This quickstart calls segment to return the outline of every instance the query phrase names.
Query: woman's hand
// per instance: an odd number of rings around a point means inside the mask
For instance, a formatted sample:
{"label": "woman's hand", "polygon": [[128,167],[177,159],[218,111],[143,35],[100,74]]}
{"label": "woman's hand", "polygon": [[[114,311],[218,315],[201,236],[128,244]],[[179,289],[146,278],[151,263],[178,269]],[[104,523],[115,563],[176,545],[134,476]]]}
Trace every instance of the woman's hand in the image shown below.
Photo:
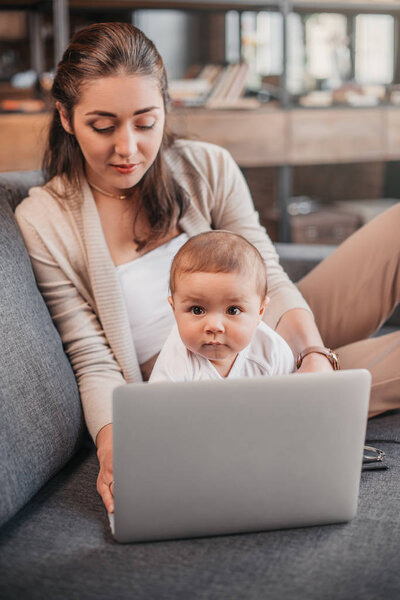
{"label": "woman's hand", "polygon": [[97,490],[103,501],[108,512],[113,514],[114,510],[114,499],[113,495],[114,491],[113,472],[113,433],[112,424],[110,423],[101,429],[98,434],[96,439],[97,451],[97,455],[99,462],[100,469],[97,481]]}

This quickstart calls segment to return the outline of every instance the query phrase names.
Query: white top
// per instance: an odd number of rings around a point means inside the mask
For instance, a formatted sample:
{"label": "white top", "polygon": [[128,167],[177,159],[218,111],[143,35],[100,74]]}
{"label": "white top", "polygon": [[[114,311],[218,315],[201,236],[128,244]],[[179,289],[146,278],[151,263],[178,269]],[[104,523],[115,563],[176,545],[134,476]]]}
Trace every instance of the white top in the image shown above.
{"label": "white top", "polygon": [[169,276],[172,260],[180,248],[188,239],[187,233],[183,233],[134,260],[116,267],[118,277],[127,309],[130,328],[139,364],[143,364],[160,351],[175,321],[172,310],[168,302],[169,288]]}
{"label": "white top", "polygon": [[[289,346],[283,338],[262,321],[258,326],[252,340],[248,346],[239,353],[227,377],[232,378],[288,374],[294,372],[294,356]],[[177,325],[175,324],[157,360],[151,375],[149,382],[167,381],[194,381],[218,379],[223,379],[210,361],[200,355],[193,353],[185,347],[180,337]]]}

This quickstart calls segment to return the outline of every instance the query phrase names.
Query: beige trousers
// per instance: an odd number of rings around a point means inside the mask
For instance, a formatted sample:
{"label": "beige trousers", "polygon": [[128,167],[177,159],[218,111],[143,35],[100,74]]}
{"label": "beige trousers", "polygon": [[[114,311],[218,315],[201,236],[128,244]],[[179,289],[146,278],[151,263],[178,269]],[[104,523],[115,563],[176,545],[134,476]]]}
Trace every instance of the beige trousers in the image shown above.
{"label": "beige trousers", "polygon": [[400,301],[400,202],[363,227],[345,241],[327,258],[296,284],[312,309],[325,345],[338,351],[342,369],[365,368],[372,373],[372,387],[369,416],[373,416],[387,410],[400,407],[400,331],[374,338],[369,338],[385,321]]}

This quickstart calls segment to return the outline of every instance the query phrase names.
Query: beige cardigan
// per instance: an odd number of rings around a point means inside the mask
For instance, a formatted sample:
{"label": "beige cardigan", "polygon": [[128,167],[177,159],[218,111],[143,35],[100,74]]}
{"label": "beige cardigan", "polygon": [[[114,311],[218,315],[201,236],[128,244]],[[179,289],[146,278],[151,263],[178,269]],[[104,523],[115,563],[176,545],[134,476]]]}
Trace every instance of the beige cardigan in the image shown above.
{"label": "beige cardigan", "polygon": [[[17,208],[16,216],[28,249],[38,284],[60,335],[78,381],[87,426],[94,440],[99,430],[112,420],[112,390],[125,382],[141,381],[141,377],[123,298],[118,282],[115,268],[106,244],[95,202],[86,180],[82,175],[80,192],[58,177],[51,182],[58,194],[58,199],[49,191],[48,186],[31,188],[29,195]],[[283,313],[292,308],[309,308],[296,287],[281,269],[275,249],[259,222],[247,186],[239,169],[227,151],[214,145],[180,139],[168,152],[167,161],[177,181],[189,194],[192,203],[178,225],[190,236],[211,229],[227,229],[244,235],[259,249],[267,264],[270,302],[265,313],[265,321],[274,329]]]}

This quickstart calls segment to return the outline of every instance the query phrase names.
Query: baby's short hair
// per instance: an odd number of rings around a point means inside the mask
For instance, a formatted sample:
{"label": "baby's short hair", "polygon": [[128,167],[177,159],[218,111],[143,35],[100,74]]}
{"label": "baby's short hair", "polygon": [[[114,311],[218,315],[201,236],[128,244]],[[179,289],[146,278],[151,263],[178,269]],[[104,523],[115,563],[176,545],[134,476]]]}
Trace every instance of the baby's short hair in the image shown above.
{"label": "baby's short hair", "polygon": [[267,296],[267,275],[265,263],[259,251],[246,239],[241,235],[222,230],[214,230],[199,234],[189,239],[180,249],[173,259],[170,274],[170,286],[171,294],[174,294],[178,277],[185,273],[203,272],[216,273],[220,272],[227,273],[233,272],[247,275],[254,278],[256,291],[262,300]]}

